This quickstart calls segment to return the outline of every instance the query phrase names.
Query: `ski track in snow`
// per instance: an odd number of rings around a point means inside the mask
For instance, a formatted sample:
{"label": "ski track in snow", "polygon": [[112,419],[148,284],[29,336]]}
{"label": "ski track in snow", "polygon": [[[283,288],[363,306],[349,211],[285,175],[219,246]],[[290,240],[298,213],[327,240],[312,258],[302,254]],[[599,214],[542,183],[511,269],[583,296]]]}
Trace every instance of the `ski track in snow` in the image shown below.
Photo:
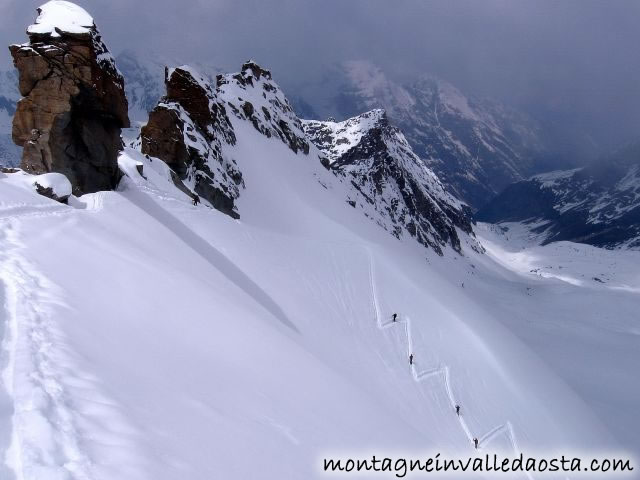
{"label": "ski track in snow", "polygon": [[[374,313],[376,322],[379,329],[383,330],[394,327],[400,324],[404,326],[407,342],[407,357],[415,351],[411,331],[411,318],[399,315],[399,320],[383,322],[383,317],[380,310],[375,280],[375,265],[371,251],[367,249],[369,260],[369,276],[371,293]],[[478,438],[478,449],[482,448],[501,435],[506,436],[516,456],[521,453],[517,443],[516,436],[512,424],[508,421],[492,429],[481,437],[474,437],[462,415],[457,415],[461,427],[471,444],[474,438]],[[450,380],[450,368],[446,365],[438,366],[419,371],[415,364],[411,364],[411,371],[415,381],[420,382],[432,377],[441,377],[453,413],[458,404],[453,393]],[[525,472],[528,479],[534,480],[530,473]]]}
{"label": "ski track in snow", "polygon": [[[101,477],[99,470],[114,478],[139,478],[139,466],[133,456],[135,451],[133,438],[136,434],[124,421],[115,403],[103,396],[95,378],[80,371],[77,366],[79,362],[67,346],[65,338],[53,318],[53,307],[67,308],[57,287],[38,271],[21,253],[23,246],[19,238],[19,223],[16,218],[0,218],[0,281],[4,284],[6,319],[0,353],[1,365],[5,366],[0,377],[13,405],[10,445],[3,460],[13,473],[15,480],[93,480]],[[95,464],[90,457],[91,445],[111,454],[110,461],[118,465]],[[42,210],[16,212],[18,217],[32,214],[47,215]],[[59,209],[47,209],[49,215],[59,214]],[[76,210],[66,206],[67,212]]]}

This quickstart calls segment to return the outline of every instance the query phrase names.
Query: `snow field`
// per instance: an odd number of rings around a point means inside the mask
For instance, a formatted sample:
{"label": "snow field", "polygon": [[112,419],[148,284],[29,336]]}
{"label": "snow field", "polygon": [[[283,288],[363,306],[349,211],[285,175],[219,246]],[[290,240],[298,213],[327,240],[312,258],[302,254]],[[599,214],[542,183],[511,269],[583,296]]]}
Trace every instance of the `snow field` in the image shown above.
{"label": "snow field", "polygon": [[[0,433],[0,445],[11,444],[8,468],[16,479],[107,479],[314,478],[319,476],[319,458],[330,452],[448,452],[462,456],[476,454],[470,439],[478,437],[482,452],[586,451],[615,444],[593,413],[586,390],[576,392],[564,372],[540,359],[539,346],[504,305],[529,306],[525,281],[493,259],[470,251],[463,258],[448,250],[442,259],[410,240],[398,241],[340,200],[342,186],[320,165],[314,148],[308,156],[296,155],[276,139],[264,138],[249,124],[232,118],[239,141],[228,153],[237,159],[247,186],[237,204],[242,219],[236,221],[204,206],[194,207],[186,196],[173,187],[162,164],[128,150],[120,163],[127,175],[118,191],[73,198],[65,207],[11,182],[11,174],[0,178],[0,218],[4,220],[1,268],[5,307],[1,315],[9,325],[8,372],[2,379],[12,405],[11,434]],[[402,315],[399,325],[386,325],[394,311]],[[415,369],[408,366],[408,348],[415,356]],[[455,416],[455,404],[461,405],[461,417]],[[136,172],[141,162],[146,180]]]}

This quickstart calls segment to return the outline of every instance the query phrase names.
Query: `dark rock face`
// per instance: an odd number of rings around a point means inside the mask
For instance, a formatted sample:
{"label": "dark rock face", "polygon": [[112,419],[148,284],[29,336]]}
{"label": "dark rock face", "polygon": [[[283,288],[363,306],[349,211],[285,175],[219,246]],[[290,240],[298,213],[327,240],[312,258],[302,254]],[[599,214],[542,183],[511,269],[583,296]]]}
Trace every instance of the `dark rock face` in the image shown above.
{"label": "dark rock face", "polygon": [[129,126],[123,80],[94,23],[82,9],[76,8],[91,21],[81,28],[65,31],[63,26],[46,29],[46,13],[52,2],[38,10],[40,16],[28,30],[29,44],[10,46],[11,55],[19,74],[19,87],[22,98],[18,103],[14,118],[12,135],[15,143],[23,148],[21,167],[31,173],[60,172],[68,177],[76,194],[112,189],[116,186],[120,176],[117,164],[117,157],[122,145],[120,137],[121,128]]}
{"label": "dark rock face", "polygon": [[242,176],[234,161],[225,157],[223,150],[223,144],[235,144],[236,139],[223,102],[219,100],[210,85],[194,71],[185,66],[167,71],[166,84],[167,93],[150,114],[148,123],[141,129],[141,148],[143,153],[161,159],[173,169],[179,178],[193,193],[207,200],[215,208],[235,218],[239,218],[235,203],[243,185]]}
{"label": "dark rock face", "polygon": [[442,255],[444,246],[448,245],[461,254],[461,242],[457,228],[468,235],[474,248],[481,249],[475,241],[468,207],[449,194],[435,175],[413,151],[400,131],[389,124],[386,114],[381,110],[374,110],[340,123],[332,122],[304,121],[303,125],[310,139],[325,155],[325,165],[351,185],[352,192],[346,200],[348,204],[363,211],[399,239],[405,232],[422,244]]}
{"label": "dark rock face", "polygon": [[607,248],[627,247],[640,248],[640,144],[622,149],[599,163],[580,169],[553,172],[536,176],[509,186],[496,198],[477,213],[476,219],[493,223],[522,222],[530,226],[532,232],[538,234],[543,244],[565,240]]}

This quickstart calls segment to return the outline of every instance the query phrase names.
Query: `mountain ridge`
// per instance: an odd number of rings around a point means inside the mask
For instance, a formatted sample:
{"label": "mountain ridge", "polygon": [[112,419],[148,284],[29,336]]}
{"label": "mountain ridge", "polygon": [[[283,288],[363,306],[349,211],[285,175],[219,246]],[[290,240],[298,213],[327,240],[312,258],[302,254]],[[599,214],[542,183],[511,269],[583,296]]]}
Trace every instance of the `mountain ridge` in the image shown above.
{"label": "mountain ridge", "polygon": [[565,240],[607,248],[640,248],[640,144],[631,144],[613,153],[606,159],[582,168],[563,170],[537,175],[510,186],[476,215],[477,220],[498,223],[519,222],[530,226],[532,233],[536,234],[542,244]]}
{"label": "mountain ridge", "polygon": [[437,177],[413,151],[401,131],[390,124],[386,113],[382,110],[373,110],[341,122],[303,120],[303,126],[307,134],[324,155],[324,164],[349,184],[354,191],[347,200],[349,204],[366,212],[369,206],[382,216],[377,223],[398,238],[407,234],[442,255],[442,246],[449,243],[456,251],[462,252],[457,228],[468,235],[473,235],[469,208],[449,194]]}
{"label": "mountain ridge", "polygon": [[489,100],[472,100],[453,85],[433,75],[424,74],[411,82],[401,83],[391,79],[376,65],[367,61],[348,61],[338,65],[316,85],[303,87],[301,94],[305,98],[317,98],[315,106],[320,114],[347,118],[375,108],[384,109],[393,123],[401,129],[414,150],[452,191],[474,209],[479,208],[510,183],[527,177],[536,171],[535,159],[547,155],[541,128],[538,122],[523,113]]}

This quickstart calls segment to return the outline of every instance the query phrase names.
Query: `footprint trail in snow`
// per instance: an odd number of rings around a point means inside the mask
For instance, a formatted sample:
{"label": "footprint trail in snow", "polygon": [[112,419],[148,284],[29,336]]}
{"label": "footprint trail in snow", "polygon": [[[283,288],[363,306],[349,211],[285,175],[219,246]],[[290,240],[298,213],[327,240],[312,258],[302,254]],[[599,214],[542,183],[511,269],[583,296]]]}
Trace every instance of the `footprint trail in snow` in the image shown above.
{"label": "footprint trail in snow", "polygon": [[[398,328],[401,324],[404,328],[407,341],[407,357],[415,351],[412,335],[411,320],[408,316],[398,316],[397,321],[389,320],[385,322],[379,305],[375,279],[375,265],[372,253],[368,249],[369,267],[369,276],[374,315],[378,328],[382,330],[393,328]],[[474,438],[478,438],[478,448],[480,449],[487,446],[495,439],[502,435],[506,437],[512,447],[514,455],[520,455],[521,451],[518,446],[515,433],[512,425],[509,421],[497,426],[482,436],[474,437],[462,415],[457,415],[460,426],[471,444]],[[414,362],[411,366],[412,376],[417,383],[433,377],[441,378],[451,406],[451,411],[455,413],[458,403],[451,388],[450,369],[446,364],[422,370],[418,369]],[[529,480],[534,479],[527,471],[525,474]]]}
{"label": "footprint trail in snow", "polygon": [[[101,478],[142,478],[139,466],[132,455],[135,450],[133,430],[127,425],[114,402],[102,395],[96,379],[82,372],[77,366],[81,363],[67,345],[66,338],[58,326],[56,313],[67,307],[60,292],[35,266],[22,255],[23,246],[19,236],[19,220],[15,218],[0,218],[0,281],[3,285],[5,322],[1,347],[2,382],[13,408],[10,429],[10,443],[4,460],[17,480],[41,480],[45,478],[64,480],[93,480]],[[94,462],[91,454],[96,448],[109,455]]]}

